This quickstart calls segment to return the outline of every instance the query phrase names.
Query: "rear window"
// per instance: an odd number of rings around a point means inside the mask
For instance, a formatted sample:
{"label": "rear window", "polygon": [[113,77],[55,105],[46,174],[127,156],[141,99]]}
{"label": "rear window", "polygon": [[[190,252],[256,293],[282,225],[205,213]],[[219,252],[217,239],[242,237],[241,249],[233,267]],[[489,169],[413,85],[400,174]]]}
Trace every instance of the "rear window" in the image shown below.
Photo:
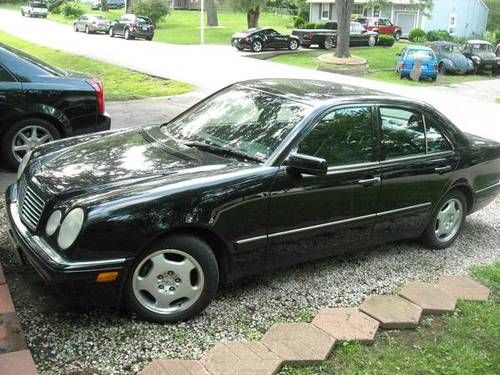
{"label": "rear window", "polygon": [[409,49],[407,53],[407,57],[410,57],[416,59],[433,59],[436,57],[435,56],[432,50],[425,50]]}
{"label": "rear window", "polygon": [[47,5],[44,3],[32,3],[32,7],[35,8],[47,8]]}
{"label": "rear window", "polygon": [[145,17],[143,17],[137,16],[136,18],[136,22],[140,24],[152,24],[152,22],[149,18]]}

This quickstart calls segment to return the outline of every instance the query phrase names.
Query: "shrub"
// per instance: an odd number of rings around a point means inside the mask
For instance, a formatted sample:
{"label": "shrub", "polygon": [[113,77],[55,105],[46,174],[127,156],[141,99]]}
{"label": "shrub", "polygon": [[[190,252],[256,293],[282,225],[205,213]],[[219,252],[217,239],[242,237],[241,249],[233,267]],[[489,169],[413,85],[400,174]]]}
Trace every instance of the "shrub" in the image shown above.
{"label": "shrub", "polygon": [[62,8],[62,12],[65,17],[70,18],[77,18],[83,15],[85,12],[81,6],[78,3],[74,2],[67,2],[63,4]]}
{"label": "shrub", "polygon": [[318,23],[315,25],[315,29],[326,29],[326,23]]}
{"label": "shrub", "polygon": [[495,32],[495,37],[497,45],[499,42],[500,44],[500,29],[497,29]]}
{"label": "shrub", "polygon": [[294,16],[293,19],[293,26],[296,28],[303,28],[304,24],[306,23],[304,19],[298,16]]}
{"label": "shrub", "polygon": [[378,39],[378,44],[381,46],[390,47],[394,45],[395,41],[394,37],[390,35],[380,35]]}
{"label": "shrub", "polygon": [[428,32],[427,32],[426,36],[428,41],[450,41],[454,38],[449,34],[449,32],[445,30],[432,30]]}
{"label": "shrub", "polygon": [[413,42],[417,38],[425,38],[426,36],[426,34],[424,30],[417,28],[412,30],[411,30],[409,34],[409,40]]}
{"label": "shrub", "polygon": [[311,22],[307,22],[304,24],[304,28],[307,29],[315,29],[316,27],[316,23]]}
{"label": "shrub", "polygon": [[62,5],[65,3],[64,0],[55,0],[47,3],[49,12],[52,13],[56,14],[60,14],[62,10]]}
{"label": "shrub", "polygon": [[152,21],[155,26],[156,26],[158,22],[170,13],[170,2],[163,0],[135,0],[133,8],[134,13],[145,16],[149,17]]}

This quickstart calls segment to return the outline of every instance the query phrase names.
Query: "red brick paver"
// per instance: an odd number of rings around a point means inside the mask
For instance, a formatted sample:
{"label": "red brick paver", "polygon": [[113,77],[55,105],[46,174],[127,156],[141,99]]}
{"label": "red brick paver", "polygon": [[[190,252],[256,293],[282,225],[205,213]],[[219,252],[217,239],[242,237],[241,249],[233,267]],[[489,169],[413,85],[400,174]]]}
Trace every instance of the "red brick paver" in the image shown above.
{"label": "red brick paver", "polygon": [[204,355],[201,361],[207,370],[213,375],[271,375],[276,374],[282,364],[282,359],[263,344],[259,342],[227,342],[225,343],[219,342],[210,350]]}
{"label": "red brick paver", "polygon": [[360,307],[360,310],[370,316],[379,321],[381,328],[390,329],[414,328],[418,325],[423,310],[418,306],[400,297],[388,295],[373,295],[367,297]]}
{"label": "red brick paver", "polygon": [[23,350],[21,351],[12,352],[10,353],[0,354],[0,375],[36,375],[37,373],[35,365],[33,359],[29,350]]}
{"label": "red brick paver", "polygon": [[200,362],[192,360],[155,360],[139,373],[138,375],[209,375],[208,371],[202,366]]}
{"label": "red brick paver", "polygon": [[468,277],[462,276],[442,276],[439,280],[437,286],[452,295],[458,299],[461,299],[475,301],[484,301],[488,299],[489,293],[489,289],[478,282]]}
{"label": "red brick paver", "polygon": [[2,285],[6,283],[6,281],[2,266],[0,263],[0,285]]}
{"label": "red brick paver", "polygon": [[335,339],[323,331],[308,323],[279,323],[273,325],[265,335],[261,341],[266,346],[282,358],[285,362],[298,363],[320,361],[327,359],[335,344]]}
{"label": "red brick paver", "polygon": [[412,282],[405,285],[399,294],[402,297],[414,303],[422,308],[422,314],[440,314],[454,311],[457,299],[456,297],[444,290],[431,284],[419,282]]}
{"label": "red brick paver", "polygon": [[322,309],[314,319],[312,323],[338,340],[342,342],[355,340],[364,343],[372,343],[380,323],[376,320],[361,312],[356,308],[329,308],[327,309]]}
{"label": "red brick paver", "polygon": [[12,313],[15,311],[13,303],[10,295],[9,290],[6,284],[2,284],[4,285],[0,285],[0,314]]}
{"label": "red brick paver", "polygon": [[22,350],[26,349],[27,347],[22,331],[21,326],[15,314],[13,313],[8,313],[6,314],[0,314],[0,353],[5,353]]}

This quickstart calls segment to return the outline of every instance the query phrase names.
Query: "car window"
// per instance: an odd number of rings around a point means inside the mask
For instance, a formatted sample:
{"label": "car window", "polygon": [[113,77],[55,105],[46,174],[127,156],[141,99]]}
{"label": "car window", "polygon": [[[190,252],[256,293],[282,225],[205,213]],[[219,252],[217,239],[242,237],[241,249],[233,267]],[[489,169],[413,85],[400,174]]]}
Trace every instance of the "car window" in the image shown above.
{"label": "car window", "polygon": [[380,112],[382,135],[382,148],[384,159],[391,159],[424,154],[426,150],[425,143],[425,130],[422,116],[419,112],[395,107],[381,107]]}
{"label": "car window", "polygon": [[425,115],[425,119],[426,131],[427,149],[427,153],[433,153],[447,151],[453,150],[449,142],[444,136],[439,129],[444,127],[438,120],[433,117]]}
{"label": "car window", "polygon": [[409,49],[406,56],[407,58],[416,59],[433,59],[436,57],[431,49]]}
{"label": "car window", "polygon": [[4,67],[0,66],[0,82],[12,82],[16,81],[14,78]]}
{"label": "car window", "polygon": [[299,153],[317,157],[324,158],[327,162],[329,167],[371,162],[373,158],[373,151],[374,147],[373,142],[372,117],[370,107],[360,107],[356,108],[346,108],[336,110],[326,115],[301,142],[298,148]]}
{"label": "car window", "polygon": [[149,18],[143,17],[141,17],[137,16],[136,18],[136,22],[140,24],[152,24],[152,22]]}
{"label": "car window", "polygon": [[493,52],[493,48],[491,45],[487,44],[472,44],[472,48],[474,52]]}

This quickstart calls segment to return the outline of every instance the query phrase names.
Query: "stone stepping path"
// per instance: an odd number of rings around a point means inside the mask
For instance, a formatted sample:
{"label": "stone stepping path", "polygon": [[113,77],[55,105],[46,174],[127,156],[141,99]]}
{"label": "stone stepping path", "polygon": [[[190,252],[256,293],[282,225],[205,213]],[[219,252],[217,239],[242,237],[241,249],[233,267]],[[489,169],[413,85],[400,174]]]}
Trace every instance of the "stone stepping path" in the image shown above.
{"label": "stone stepping path", "polygon": [[220,342],[204,354],[201,360],[155,360],[138,375],[272,375],[277,373],[284,364],[311,363],[322,361],[328,358],[337,342],[356,341],[369,344],[374,341],[378,329],[404,329],[417,327],[423,314],[440,314],[454,311],[457,300],[484,301],[488,299],[489,289],[469,277],[442,276],[436,284],[417,282],[406,283],[398,295],[369,295],[359,308],[328,308],[320,310],[311,323],[275,323],[260,341],[244,342]]}

